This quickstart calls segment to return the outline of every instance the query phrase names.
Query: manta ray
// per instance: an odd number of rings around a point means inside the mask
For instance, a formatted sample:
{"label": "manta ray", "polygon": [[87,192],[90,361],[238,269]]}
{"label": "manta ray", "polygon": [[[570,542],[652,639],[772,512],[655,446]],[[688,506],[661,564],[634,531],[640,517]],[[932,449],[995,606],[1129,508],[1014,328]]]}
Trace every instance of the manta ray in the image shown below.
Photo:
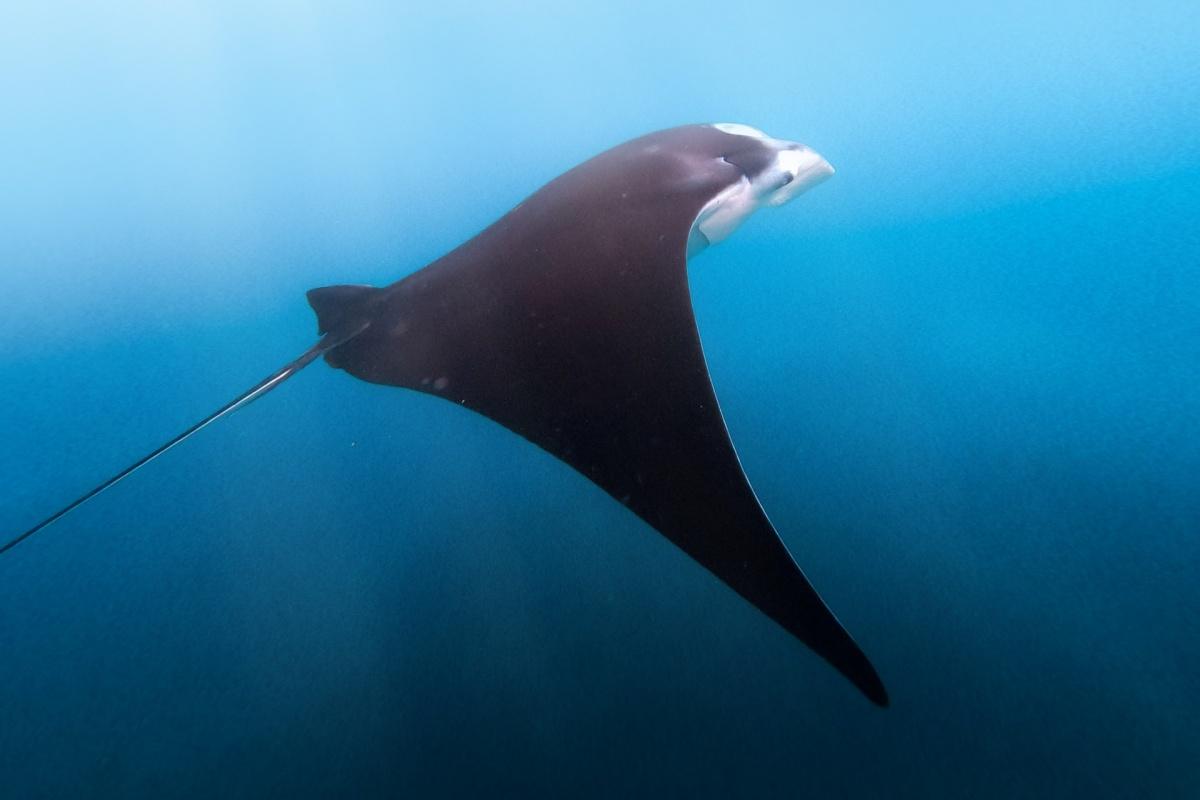
{"label": "manta ray", "polygon": [[4,553],[203,428],[275,388],[317,358],[364,381],[429,393],[484,415],[542,448],[577,470],[839,671],[876,705],[887,706],[889,697],[873,665],[815,591],[772,526],[740,465],[712,388],[691,304],[687,271],[688,258],[726,238],[758,207],[781,205],[834,174],[830,164],[810,148],[738,123],[682,126],[645,135],[601,153],[551,181],[473,238],[423,268],[385,287],[337,285],[310,290],[306,296],[317,317],[319,340],[299,357],[141,459],[0,547]]}

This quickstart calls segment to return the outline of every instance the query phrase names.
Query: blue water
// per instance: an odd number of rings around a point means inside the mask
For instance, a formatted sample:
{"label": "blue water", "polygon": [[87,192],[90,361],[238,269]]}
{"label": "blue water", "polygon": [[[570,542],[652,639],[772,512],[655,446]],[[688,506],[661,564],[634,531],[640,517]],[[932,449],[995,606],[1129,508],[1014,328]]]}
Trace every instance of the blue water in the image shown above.
{"label": "blue water", "polygon": [[739,121],[812,145],[838,167],[837,177],[784,208],[764,212],[692,265],[694,304],[716,388],[748,474],[789,548],[885,677],[894,707],[874,709],[849,684],[586,480],[500,427],[435,398],[364,384],[318,364],[0,559],[0,795],[7,797],[1200,797],[1200,49],[1200,10],[1194,2],[1009,3],[968,11],[956,4],[661,3],[605,2],[502,8],[449,1],[414,11],[383,3],[44,4],[7,10],[0,36],[0,529],[5,540],[230,398],[309,346],[315,329],[302,292],[332,282],[388,283],[458,244],[563,169],[637,134],[690,121]]}

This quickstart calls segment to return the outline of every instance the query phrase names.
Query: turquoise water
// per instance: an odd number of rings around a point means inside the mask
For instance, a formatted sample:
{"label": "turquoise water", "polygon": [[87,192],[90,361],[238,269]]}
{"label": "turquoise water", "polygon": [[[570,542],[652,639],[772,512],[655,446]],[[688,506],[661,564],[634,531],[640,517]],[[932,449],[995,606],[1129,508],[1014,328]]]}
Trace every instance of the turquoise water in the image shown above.
{"label": "turquoise water", "polygon": [[796,558],[881,671],[894,705],[883,711],[581,476],[494,424],[430,397],[367,385],[318,364],[0,559],[0,766],[5,796],[1193,797],[1200,793],[1200,489],[1200,12],[1193,3],[1018,3],[968,12],[951,3],[818,5],[612,2],[501,9],[450,2],[416,12],[388,4],[52,4],[9,10],[0,33],[0,382],[0,527],[16,534],[300,353],[314,338],[304,290],[335,282],[389,283],[460,243],[560,171],[637,134],[690,121],[739,121],[813,146],[838,168],[838,176],[780,210],[764,211],[692,265],[693,297],[714,383],[749,477]]}

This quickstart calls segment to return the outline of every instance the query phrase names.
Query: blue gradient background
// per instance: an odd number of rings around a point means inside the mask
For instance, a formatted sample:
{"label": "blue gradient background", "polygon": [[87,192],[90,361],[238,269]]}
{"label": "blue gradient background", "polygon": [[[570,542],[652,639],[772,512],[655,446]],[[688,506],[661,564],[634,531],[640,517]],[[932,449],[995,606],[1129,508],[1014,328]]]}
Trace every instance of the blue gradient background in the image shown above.
{"label": "blue gradient background", "polygon": [[330,282],[391,282],[461,242],[554,175],[600,150],[646,131],[692,121],[741,121],[812,145],[839,168],[835,179],[783,209],[763,213],[692,266],[695,307],[716,387],[750,479],[799,562],[881,669],[894,708],[874,710],[843,680],[576,473],[494,424],[430,397],[366,385],[318,365],[0,559],[0,777],[5,797],[525,796],[567,797],[1195,797],[1200,795],[1200,79],[1200,10],[1194,2],[1012,4],[966,11],[958,4],[624,3],[439,4],[418,11],[384,3],[12,4],[0,30],[0,523],[7,539],[307,348],[315,329],[302,292]]}

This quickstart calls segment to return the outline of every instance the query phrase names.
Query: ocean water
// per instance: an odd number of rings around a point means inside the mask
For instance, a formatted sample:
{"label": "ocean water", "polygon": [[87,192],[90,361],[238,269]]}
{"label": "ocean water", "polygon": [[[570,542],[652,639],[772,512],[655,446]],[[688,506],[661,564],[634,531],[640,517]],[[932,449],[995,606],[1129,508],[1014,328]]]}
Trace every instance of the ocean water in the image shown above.
{"label": "ocean water", "polygon": [[1200,8],[1193,2],[1007,3],[967,10],[954,3],[609,2],[560,4],[214,3],[23,4],[6,9],[0,42],[0,540],[19,532],[298,355],[315,337],[304,290],[333,282],[389,283],[454,247],[562,170],[635,135],[691,121],[738,121],[814,146],[838,168],[836,177],[785,207],[762,212],[691,265],[694,304],[715,387],[748,475],[796,559],[879,668],[893,700],[884,711],[580,475],[492,422],[425,395],[369,385],[317,364],[0,558],[0,795],[6,797],[1155,797],[1200,797],[1200,49]]}

